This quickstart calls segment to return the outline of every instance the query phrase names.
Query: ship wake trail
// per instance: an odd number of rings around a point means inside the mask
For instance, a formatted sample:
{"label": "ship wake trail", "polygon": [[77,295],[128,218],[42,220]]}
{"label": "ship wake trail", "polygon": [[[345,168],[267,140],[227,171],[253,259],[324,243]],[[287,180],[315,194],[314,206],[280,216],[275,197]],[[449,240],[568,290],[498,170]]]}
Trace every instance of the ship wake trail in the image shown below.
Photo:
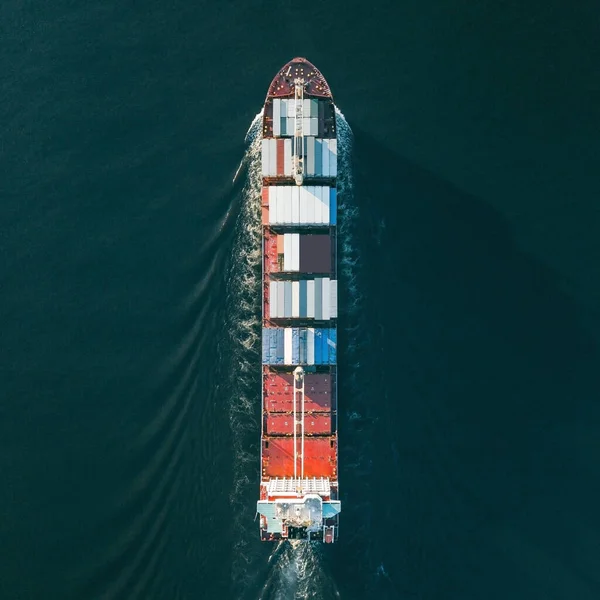
{"label": "ship wake trail", "polygon": [[[352,160],[353,134],[351,129],[340,110],[336,106],[336,124],[339,149],[337,187],[338,191],[339,231],[338,243],[341,268],[341,275],[343,279],[343,288],[346,300],[340,307],[346,325],[348,334],[357,330],[353,323],[360,310],[362,298],[357,281],[357,275],[359,263],[359,254],[356,244],[356,229],[358,225],[358,208],[354,200],[354,187],[352,175]],[[349,335],[349,342],[356,343],[356,334]],[[350,350],[346,347],[345,354]]]}
{"label": "ship wake trail", "polygon": [[246,135],[247,149],[236,176],[242,171],[246,171],[246,181],[243,188],[227,285],[227,316],[225,325],[229,335],[219,352],[226,375],[224,383],[229,404],[229,421],[232,432],[233,454],[233,480],[229,499],[235,544],[232,556],[232,587],[236,592],[256,585],[256,564],[260,559],[254,517],[258,484],[258,467],[260,451],[257,441],[260,437],[260,370],[256,366],[260,365],[261,229],[260,203],[261,183],[261,112],[255,118]]}
{"label": "ship wake trail", "polygon": [[[359,220],[359,211],[354,196],[354,184],[352,174],[353,133],[342,112],[336,106],[336,126],[339,143],[338,174],[337,182],[339,205],[339,226],[338,249],[340,265],[340,283],[345,302],[340,303],[340,320],[343,326],[345,340],[342,355],[344,359],[344,371],[340,379],[346,389],[342,388],[342,396],[349,390],[355,399],[362,389],[357,380],[360,375],[360,359],[361,349],[364,345],[364,329],[362,319],[363,312],[361,308],[363,299],[358,279],[361,265],[360,260],[360,253],[357,245]],[[361,417],[354,402],[349,397],[345,404],[347,417],[351,422]]]}
{"label": "ship wake trail", "polygon": [[[340,303],[340,318],[345,336],[345,341],[342,354],[344,358],[344,372],[340,380],[352,393],[353,398],[361,389],[357,381],[360,374],[360,359],[361,349],[364,345],[363,327],[361,306],[363,299],[358,279],[361,266],[359,249],[357,245],[359,220],[359,211],[354,196],[354,184],[352,174],[353,133],[342,112],[336,106],[336,125],[339,144],[338,170],[339,226],[338,249],[340,265],[340,283],[344,297],[344,302]],[[351,421],[361,417],[356,411],[355,403],[349,398],[346,402],[346,413]]]}
{"label": "ship wake trail", "polygon": [[329,599],[339,598],[339,593],[334,581],[324,567],[323,548],[320,543],[310,543],[298,541],[287,541],[278,543],[269,559],[270,568],[265,582],[259,595],[259,600],[280,600]]}

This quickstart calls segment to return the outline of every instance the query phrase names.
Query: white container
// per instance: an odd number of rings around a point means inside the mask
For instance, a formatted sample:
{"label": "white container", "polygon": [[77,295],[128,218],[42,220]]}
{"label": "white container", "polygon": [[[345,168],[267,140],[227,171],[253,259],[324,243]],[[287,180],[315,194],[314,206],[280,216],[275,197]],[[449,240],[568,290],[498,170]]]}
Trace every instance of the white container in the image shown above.
{"label": "white container", "polygon": [[295,280],[292,284],[292,318],[298,318],[300,309],[300,282]]}
{"label": "white container", "polygon": [[330,320],[330,278],[325,277],[322,281],[322,320]]}
{"label": "white container", "polygon": [[307,333],[307,365],[315,365],[315,332],[314,328],[308,328]]}
{"label": "white container", "polygon": [[330,186],[324,186],[321,188],[322,216],[322,223],[326,224],[330,224]]}
{"label": "white container", "polygon": [[288,195],[290,197],[291,213],[291,222],[294,224],[298,224],[300,221],[299,195],[292,193],[292,187],[286,187],[286,199]]}
{"label": "white container", "polygon": [[337,318],[338,314],[337,313],[337,280],[331,280],[330,285],[330,318]]}
{"label": "white container", "polygon": [[277,306],[277,314],[279,318],[283,318],[285,311],[285,296],[284,291],[285,289],[284,282],[277,282],[278,293],[277,291],[278,296],[277,301],[278,299]]}
{"label": "white container", "polygon": [[262,176],[268,176],[270,171],[270,156],[269,158],[270,140],[268,139],[262,139],[262,150],[261,154],[262,168]]}
{"label": "white container", "polygon": [[292,328],[284,328],[284,364],[291,365],[292,363]]}
{"label": "white container", "polygon": [[331,176],[337,176],[337,139],[329,139],[329,168]]}

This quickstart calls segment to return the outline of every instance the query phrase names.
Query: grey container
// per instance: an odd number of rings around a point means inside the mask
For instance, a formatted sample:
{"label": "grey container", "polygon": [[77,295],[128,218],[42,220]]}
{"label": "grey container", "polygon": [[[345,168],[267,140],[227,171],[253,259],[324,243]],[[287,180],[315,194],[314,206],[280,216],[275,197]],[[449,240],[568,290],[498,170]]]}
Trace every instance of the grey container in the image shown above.
{"label": "grey container", "polygon": [[315,174],[315,137],[307,137],[306,140],[307,166],[307,175],[311,176]]}
{"label": "grey container", "polygon": [[322,295],[323,282],[322,278],[316,278],[315,281],[315,319],[319,320],[323,318]]}
{"label": "grey container", "polygon": [[284,318],[292,318],[292,282],[290,281],[284,283]]}
{"label": "grey container", "polygon": [[315,142],[315,153],[314,157],[315,165],[315,174],[318,176],[322,176],[322,155],[323,149],[322,144],[322,140],[318,139]]}
{"label": "grey container", "polygon": [[329,274],[331,271],[331,239],[329,234],[316,234],[312,235],[304,235],[300,236],[300,245],[299,268],[300,272],[305,273],[318,273]]}
{"label": "grey container", "polygon": [[315,118],[318,117],[318,109],[319,101],[316,99],[311,99],[311,107],[310,116]]}
{"label": "grey container", "polygon": [[277,296],[277,317],[281,319],[284,315],[285,308],[284,289],[283,282],[277,282],[278,291]]}
{"label": "grey container", "polygon": [[300,318],[307,318],[307,280],[302,280],[298,283],[300,283],[300,295],[299,310],[299,314]]}

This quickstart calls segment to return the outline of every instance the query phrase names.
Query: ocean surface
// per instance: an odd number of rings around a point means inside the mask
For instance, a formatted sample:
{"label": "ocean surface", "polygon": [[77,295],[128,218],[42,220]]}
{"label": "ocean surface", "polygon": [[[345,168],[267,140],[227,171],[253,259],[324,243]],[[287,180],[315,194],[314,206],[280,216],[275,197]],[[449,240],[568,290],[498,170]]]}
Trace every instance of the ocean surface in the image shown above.
{"label": "ocean surface", "polygon": [[[585,0],[340,2],[115,2],[3,0],[0,11],[0,600],[367,599],[598,600],[600,593],[600,25],[597,3]],[[334,94],[341,131],[340,436],[341,525],[339,543],[332,547],[260,544],[254,516],[258,485],[260,389],[260,256],[256,121],[270,80],[285,61],[305,55],[326,75]]]}

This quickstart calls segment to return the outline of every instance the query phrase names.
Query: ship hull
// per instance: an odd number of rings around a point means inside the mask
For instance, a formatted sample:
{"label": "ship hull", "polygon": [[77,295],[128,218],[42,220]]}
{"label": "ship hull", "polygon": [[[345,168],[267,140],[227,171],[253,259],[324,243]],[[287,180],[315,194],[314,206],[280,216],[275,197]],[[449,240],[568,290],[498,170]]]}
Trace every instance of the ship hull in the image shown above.
{"label": "ship hull", "polygon": [[340,510],[338,473],[337,318],[337,143],[335,108],[328,84],[317,68],[304,58],[296,58],[285,65],[271,82],[263,110],[262,138],[262,405],[260,498],[257,504],[262,541],[300,539],[333,543],[338,538]]}

